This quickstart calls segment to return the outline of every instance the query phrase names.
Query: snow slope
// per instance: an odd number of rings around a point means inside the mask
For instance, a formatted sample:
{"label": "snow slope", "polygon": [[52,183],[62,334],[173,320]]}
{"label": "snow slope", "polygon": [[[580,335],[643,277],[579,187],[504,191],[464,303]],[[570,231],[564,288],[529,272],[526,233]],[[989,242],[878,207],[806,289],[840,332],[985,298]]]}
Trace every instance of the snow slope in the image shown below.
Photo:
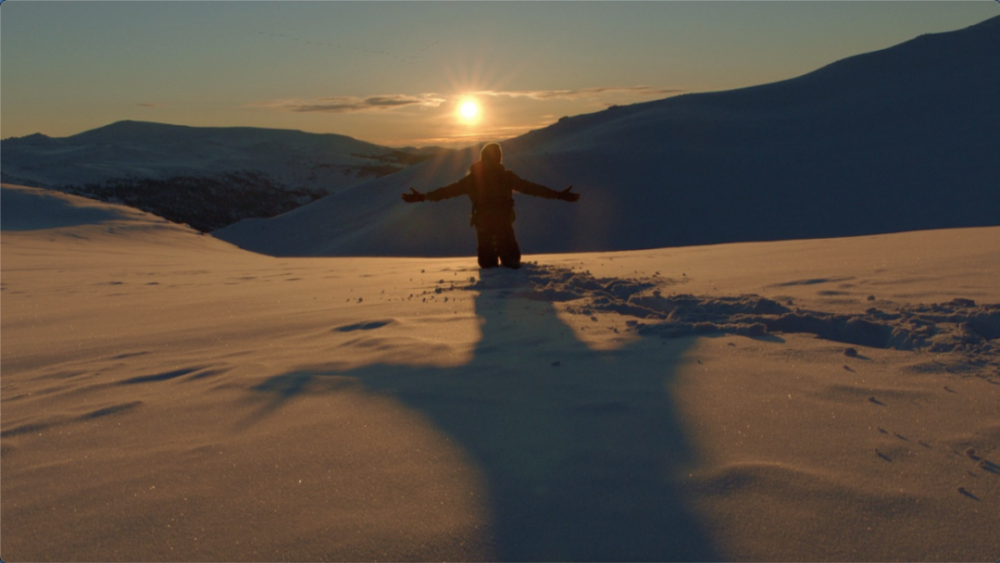
{"label": "snow slope", "polygon": [[[574,185],[583,197],[577,206],[519,197],[517,229],[523,246],[529,253],[634,249],[724,242],[840,236],[998,224],[1000,163],[993,153],[1000,129],[1000,116],[994,101],[1000,98],[1000,76],[995,55],[1000,49],[1000,17],[963,30],[919,37],[895,47],[842,60],[807,75],[777,83],[732,91],[687,95],[565,119],[549,127],[505,142],[505,163],[523,177],[557,188]],[[398,195],[409,187],[431,189],[463,177],[474,155],[468,150],[376,180],[268,220],[246,220],[214,233],[246,249],[282,256],[361,255],[449,256],[474,254],[474,234],[468,226],[469,202],[459,199],[433,205],[403,206]]]}
{"label": "snow slope", "polygon": [[0,393],[0,555],[5,561],[550,560],[991,560],[996,557],[1000,495],[1000,228],[959,229],[849,238],[752,243],[635,251],[530,256],[522,271],[479,271],[471,258],[276,258],[255,254],[132,209],[3,184]]}
{"label": "snow slope", "polygon": [[245,171],[262,173],[286,189],[320,190],[332,193],[406,166],[407,155],[385,147],[334,134],[315,134],[298,131],[240,127],[194,127],[135,121],[122,121],[65,138],[53,138],[40,134],[2,140],[4,181],[14,181],[30,185],[55,188],[67,185],[101,184],[114,177],[166,179],[176,176],[215,177],[224,174]]}

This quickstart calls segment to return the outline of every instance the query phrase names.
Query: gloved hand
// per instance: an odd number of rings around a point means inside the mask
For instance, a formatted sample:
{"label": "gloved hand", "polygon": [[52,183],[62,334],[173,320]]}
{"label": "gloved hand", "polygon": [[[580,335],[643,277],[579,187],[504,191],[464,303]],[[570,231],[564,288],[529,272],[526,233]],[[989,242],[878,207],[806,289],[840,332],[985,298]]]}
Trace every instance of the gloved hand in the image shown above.
{"label": "gloved hand", "polygon": [[410,203],[421,202],[426,200],[426,195],[418,191],[411,187],[411,193],[406,193],[402,194],[402,198],[405,202]]}
{"label": "gloved hand", "polygon": [[580,195],[576,193],[572,193],[573,186],[571,186],[560,192],[559,193],[558,199],[569,202],[575,202],[579,200]]}

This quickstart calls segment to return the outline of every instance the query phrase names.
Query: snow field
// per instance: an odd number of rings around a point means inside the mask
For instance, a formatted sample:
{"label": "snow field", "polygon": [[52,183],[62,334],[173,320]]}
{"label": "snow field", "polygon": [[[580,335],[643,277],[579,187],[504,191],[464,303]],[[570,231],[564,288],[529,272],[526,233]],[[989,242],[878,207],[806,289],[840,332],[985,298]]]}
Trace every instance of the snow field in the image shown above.
{"label": "snow field", "polygon": [[[528,256],[522,271],[478,271],[473,258],[275,258],[258,255],[126,208],[4,185],[2,252],[2,551],[4,559],[69,560],[655,559],[660,560],[734,559],[971,560],[992,556],[1000,495],[1000,379],[991,317],[999,300],[1000,231],[992,227],[864,237],[617,252]],[[912,346],[872,346],[838,334],[813,334],[853,319],[913,334]],[[36,217],[9,230],[7,217]],[[54,205],[63,214],[56,221],[44,211]]]}

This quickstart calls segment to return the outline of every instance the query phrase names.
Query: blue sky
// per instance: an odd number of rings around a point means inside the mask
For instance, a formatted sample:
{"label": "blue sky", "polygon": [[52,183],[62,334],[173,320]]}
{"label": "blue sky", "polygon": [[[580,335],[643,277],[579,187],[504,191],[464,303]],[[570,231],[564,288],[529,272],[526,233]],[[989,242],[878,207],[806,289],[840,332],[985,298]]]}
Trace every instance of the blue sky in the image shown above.
{"label": "blue sky", "polygon": [[[456,145],[484,139],[502,139],[550,124],[562,116],[598,111],[611,104],[628,104],[682,93],[728,89],[792,78],[844,57],[888,47],[922,34],[956,30],[1000,14],[997,1],[847,2],[462,2],[72,1],[7,0],[0,10],[0,133],[4,138],[38,132],[61,137],[124,119],[204,126],[257,126],[343,134],[386,145]],[[458,118],[457,104],[471,97],[481,106],[476,120]]]}

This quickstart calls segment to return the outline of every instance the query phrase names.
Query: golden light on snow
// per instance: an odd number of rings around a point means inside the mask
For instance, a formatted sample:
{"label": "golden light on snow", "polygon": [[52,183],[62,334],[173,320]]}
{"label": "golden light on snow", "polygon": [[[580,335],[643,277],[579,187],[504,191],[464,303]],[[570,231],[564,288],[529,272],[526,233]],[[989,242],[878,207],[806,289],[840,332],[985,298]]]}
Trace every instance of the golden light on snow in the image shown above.
{"label": "golden light on snow", "polygon": [[477,101],[473,99],[466,99],[459,104],[458,113],[461,120],[467,123],[475,123],[478,119],[480,115],[480,107]]}

